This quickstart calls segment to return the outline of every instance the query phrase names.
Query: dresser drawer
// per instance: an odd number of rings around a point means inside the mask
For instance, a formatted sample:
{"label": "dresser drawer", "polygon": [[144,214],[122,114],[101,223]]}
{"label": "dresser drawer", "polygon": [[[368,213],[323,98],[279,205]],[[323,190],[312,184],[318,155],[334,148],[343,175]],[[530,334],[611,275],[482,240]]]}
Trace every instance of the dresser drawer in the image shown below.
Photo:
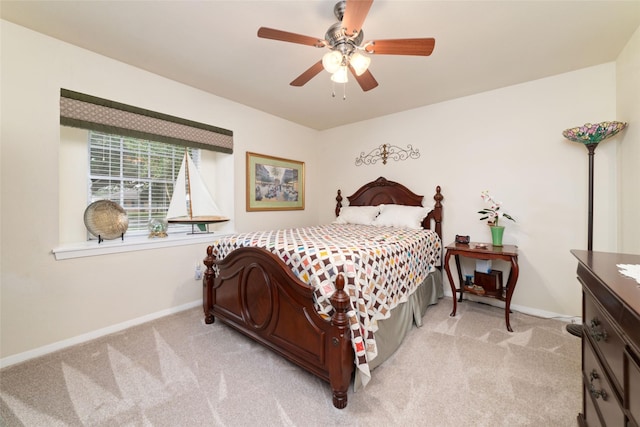
{"label": "dresser drawer", "polygon": [[584,330],[592,339],[595,345],[602,355],[604,361],[608,366],[621,392],[624,386],[623,376],[624,368],[623,358],[625,346],[621,337],[617,331],[611,324],[607,317],[603,314],[599,307],[594,301],[589,292],[585,292],[584,321]]}
{"label": "dresser drawer", "polygon": [[612,385],[609,380],[597,358],[588,340],[583,343],[584,382],[587,392],[585,399],[591,399],[600,412],[602,419],[606,420],[606,425],[617,426],[625,426],[625,419],[622,407],[617,398]]}
{"label": "dresser drawer", "polygon": [[583,422],[580,422],[580,425],[585,425],[589,427],[601,427],[603,426],[596,411],[593,399],[591,399],[587,383],[583,385],[584,390],[583,391],[585,397],[584,402],[584,407]]}
{"label": "dresser drawer", "polygon": [[640,363],[628,348],[625,355],[627,372],[627,380],[625,397],[626,407],[631,419],[636,423],[634,424],[640,426]]}

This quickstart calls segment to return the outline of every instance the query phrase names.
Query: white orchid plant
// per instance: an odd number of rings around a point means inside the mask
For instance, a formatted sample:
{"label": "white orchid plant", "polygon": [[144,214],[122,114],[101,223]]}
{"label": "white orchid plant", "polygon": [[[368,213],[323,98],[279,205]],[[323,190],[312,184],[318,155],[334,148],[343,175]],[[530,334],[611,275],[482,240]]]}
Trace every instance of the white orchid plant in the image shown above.
{"label": "white orchid plant", "polygon": [[499,226],[499,219],[502,217],[511,220],[515,222],[514,218],[508,214],[500,210],[501,208],[502,202],[497,201],[492,197],[490,196],[489,191],[482,191],[481,196],[482,200],[490,204],[490,208],[486,208],[477,212],[483,216],[479,220],[487,220],[488,225],[493,226]]}

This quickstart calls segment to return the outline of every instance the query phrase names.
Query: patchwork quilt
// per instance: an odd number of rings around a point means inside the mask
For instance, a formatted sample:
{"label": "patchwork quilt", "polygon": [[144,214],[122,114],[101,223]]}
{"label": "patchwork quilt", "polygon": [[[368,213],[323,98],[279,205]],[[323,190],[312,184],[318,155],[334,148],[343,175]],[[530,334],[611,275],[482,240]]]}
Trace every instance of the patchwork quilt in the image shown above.
{"label": "patchwork quilt", "polygon": [[389,317],[392,309],[405,301],[441,262],[442,242],[434,231],[349,224],[330,224],[326,225],[244,233],[221,238],[213,244],[213,254],[220,260],[237,248],[250,246],[263,248],[277,255],[301,281],[315,287],[315,304],[320,315],[327,318],[334,313],[329,299],[335,290],[334,284],[337,274],[343,274],[345,279],[345,290],[351,298],[351,308],[348,313],[357,368],[361,371],[364,385],[370,378],[369,361],[378,356],[375,335],[378,321]]}

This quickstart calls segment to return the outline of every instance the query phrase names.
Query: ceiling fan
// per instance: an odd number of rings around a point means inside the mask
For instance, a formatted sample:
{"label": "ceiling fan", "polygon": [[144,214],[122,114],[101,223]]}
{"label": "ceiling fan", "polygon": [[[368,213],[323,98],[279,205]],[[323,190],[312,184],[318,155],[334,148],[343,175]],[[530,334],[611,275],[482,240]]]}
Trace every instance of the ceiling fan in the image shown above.
{"label": "ceiling fan", "polygon": [[364,36],[362,25],[371,7],[373,0],[347,0],[338,2],[334,7],[334,13],[338,21],[329,27],[323,39],[298,34],[265,27],[259,28],[257,35],[262,38],[282,41],[329,49],[322,59],[313,65],[289,84],[293,86],[303,86],[324,69],[332,74],[331,80],[338,83],[346,83],[348,79],[348,71],[353,75],[364,92],[377,87],[378,83],[368,69],[371,59],[366,54],[378,55],[382,54],[428,56],[432,53],[435,45],[435,38],[423,38],[372,40],[363,43]]}

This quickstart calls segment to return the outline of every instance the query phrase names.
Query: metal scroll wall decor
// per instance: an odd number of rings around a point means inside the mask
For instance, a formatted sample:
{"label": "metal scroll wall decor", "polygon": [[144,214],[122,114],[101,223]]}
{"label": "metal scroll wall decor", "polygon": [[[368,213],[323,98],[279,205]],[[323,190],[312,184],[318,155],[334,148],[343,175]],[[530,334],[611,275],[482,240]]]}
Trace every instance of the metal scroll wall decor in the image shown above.
{"label": "metal scroll wall decor", "polygon": [[420,157],[420,154],[418,150],[413,148],[412,145],[408,144],[406,150],[395,145],[383,144],[382,145],[366,154],[362,151],[359,157],[357,157],[355,162],[356,166],[365,165],[371,165],[381,160],[383,164],[386,164],[388,159],[391,159],[397,161],[410,159],[416,159]]}

